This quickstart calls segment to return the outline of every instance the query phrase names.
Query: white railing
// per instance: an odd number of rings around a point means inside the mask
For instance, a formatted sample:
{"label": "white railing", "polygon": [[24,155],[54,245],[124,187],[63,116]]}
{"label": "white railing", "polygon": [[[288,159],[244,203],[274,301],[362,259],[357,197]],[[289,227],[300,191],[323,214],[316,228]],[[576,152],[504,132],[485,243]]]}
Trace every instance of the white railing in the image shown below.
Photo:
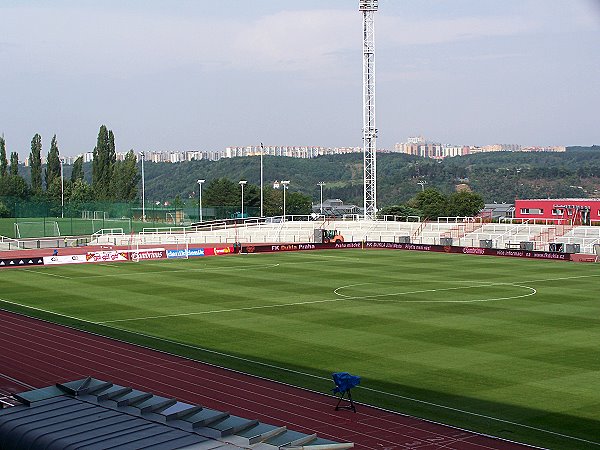
{"label": "white railing", "polygon": [[[314,237],[314,229],[322,228],[336,230],[348,241],[360,241],[365,240],[395,242],[401,237],[412,236],[412,243],[438,245],[443,234],[456,225],[450,218],[444,218],[438,222],[406,222],[387,220],[363,220],[359,221],[329,220],[323,221],[323,217],[318,216],[317,220],[291,220],[292,216],[272,218],[268,220],[233,223],[223,222],[208,224],[204,227],[187,227],[147,228],[141,233],[133,235],[108,234],[108,230],[102,230],[95,235],[97,242],[118,245],[138,244],[143,245],[170,244],[227,244],[238,242],[259,244],[264,243],[311,242]],[[453,245],[478,247],[481,240],[491,240],[494,248],[504,248],[508,245],[516,247],[523,241],[531,241],[542,232],[556,227],[556,225],[535,225],[525,220],[518,223],[484,223],[480,229],[454,240]],[[592,253],[594,244],[600,243],[600,227],[577,227],[562,236],[550,240],[550,242],[577,243],[581,245],[581,252]],[[424,227],[420,235],[414,236],[415,227]],[[465,218],[458,218],[459,222]],[[546,242],[543,249],[547,249]]]}

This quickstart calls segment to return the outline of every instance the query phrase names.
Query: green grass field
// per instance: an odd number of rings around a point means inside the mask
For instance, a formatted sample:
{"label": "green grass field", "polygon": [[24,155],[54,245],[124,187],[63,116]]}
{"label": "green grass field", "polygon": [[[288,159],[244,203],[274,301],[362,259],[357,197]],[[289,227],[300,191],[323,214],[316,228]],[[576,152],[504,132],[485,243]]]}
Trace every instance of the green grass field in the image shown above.
{"label": "green grass field", "polygon": [[[123,233],[130,233],[132,228],[136,231],[140,231],[145,227],[159,226],[160,227],[167,227],[170,225],[163,223],[157,224],[132,221],[128,219],[98,219],[62,218],[0,218],[0,236],[16,239],[52,237],[56,237],[56,224],[61,236],[69,236],[90,235],[102,229],[119,228],[123,229]],[[16,235],[15,221],[20,224],[20,237]]]}
{"label": "green grass field", "polygon": [[484,433],[546,447],[566,449],[600,449],[600,309],[600,265],[384,250],[342,250],[297,253],[263,254],[149,262],[77,265],[0,271],[0,306],[111,336],[325,392],[332,388],[331,372],[344,370],[363,376],[362,386],[353,394],[356,400]]}

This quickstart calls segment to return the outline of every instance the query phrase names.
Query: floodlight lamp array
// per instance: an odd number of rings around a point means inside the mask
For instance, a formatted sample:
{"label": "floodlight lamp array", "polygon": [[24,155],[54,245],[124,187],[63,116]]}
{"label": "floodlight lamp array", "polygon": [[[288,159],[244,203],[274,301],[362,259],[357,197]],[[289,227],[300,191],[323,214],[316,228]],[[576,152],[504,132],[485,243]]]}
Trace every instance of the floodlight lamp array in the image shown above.
{"label": "floodlight lamp array", "polygon": [[359,3],[359,10],[362,11],[377,11],[378,7],[378,0],[360,0]]}

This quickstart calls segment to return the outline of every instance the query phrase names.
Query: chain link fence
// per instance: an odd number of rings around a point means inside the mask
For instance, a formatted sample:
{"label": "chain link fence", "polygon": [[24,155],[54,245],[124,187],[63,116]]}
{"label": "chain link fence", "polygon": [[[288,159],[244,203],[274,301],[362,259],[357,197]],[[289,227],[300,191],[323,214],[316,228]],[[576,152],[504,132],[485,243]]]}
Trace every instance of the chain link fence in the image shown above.
{"label": "chain link fence", "polygon": [[[203,221],[237,218],[241,217],[240,206],[203,206],[202,211],[198,208],[198,202],[191,200],[175,205],[149,201],[142,207],[140,202],[72,202],[63,204],[45,200],[33,200],[27,201],[6,197],[0,197],[0,201],[2,205],[0,223],[0,236],[19,239],[42,237],[81,236],[91,235],[103,229],[122,229],[124,233],[140,232],[145,228],[154,228],[191,225],[200,221],[200,216]],[[260,209],[256,207],[244,207],[244,217],[255,217],[259,215]]]}

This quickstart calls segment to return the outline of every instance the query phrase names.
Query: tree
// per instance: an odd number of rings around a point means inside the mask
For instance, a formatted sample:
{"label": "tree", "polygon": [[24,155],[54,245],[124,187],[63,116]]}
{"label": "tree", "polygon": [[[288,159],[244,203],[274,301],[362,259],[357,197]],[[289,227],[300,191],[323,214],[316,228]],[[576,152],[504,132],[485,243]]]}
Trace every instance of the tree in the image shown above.
{"label": "tree", "polygon": [[138,194],[137,186],[141,176],[138,172],[137,163],[137,159],[132,149],[126,155],[123,161],[116,162],[114,168],[112,193],[114,193],[113,198],[119,200],[132,201],[136,199]]}
{"label": "tree", "polygon": [[61,165],[56,135],[54,135],[52,139],[50,149],[48,153],[45,173],[46,189],[47,191],[53,183],[56,178],[60,178],[61,174]]}
{"label": "tree", "polygon": [[263,194],[263,201],[264,213],[266,217],[275,216],[281,216],[283,213],[283,199],[281,190],[270,187],[265,187]]}
{"label": "tree", "polygon": [[423,213],[418,209],[414,208],[407,205],[391,205],[393,206],[384,207],[378,211],[378,216],[384,216],[386,215],[403,217],[410,216],[419,216]]}
{"label": "tree", "polygon": [[289,192],[289,190],[286,194],[286,209],[285,213],[293,215],[307,215],[311,213],[312,209],[312,200],[310,196],[303,194],[299,192]]}
{"label": "tree", "polygon": [[260,187],[256,185],[252,184],[248,184],[244,191],[244,200],[245,206],[250,207],[260,207]]}
{"label": "tree", "polygon": [[114,185],[113,180],[114,168],[116,161],[116,156],[113,132],[109,130],[103,124],[100,128],[97,140],[97,144],[93,152],[92,179],[92,186],[98,200],[109,200],[113,198],[113,194],[112,189]]}
{"label": "tree", "polygon": [[203,189],[203,204],[214,206],[235,206],[240,205],[241,199],[241,190],[238,184],[226,178],[218,178],[210,181]]}
{"label": "tree", "polygon": [[42,142],[40,134],[35,134],[31,142],[30,164],[31,176],[31,188],[34,193],[39,194],[42,192],[42,169],[41,158]]}
{"label": "tree", "polygon": [[86,182],[82,179],[76,179],[71,183],[69,195],[69,201],[71,209],[77,210],[78,209],[83,209],[83,204],[91,202],[94,200],[94,191],[92,187]]}
{"label": "tree", "polygon": [[0,177],[5,177],[7,174],[8,170],[8,163],[7,159],[5,141],[4,136],[0,136]]}
{"label": "tree", "polygon": [[420,210],[425,218],[430,220],[437,219],[438,217],[447,215],[448,203],[447,197],[435,188],[428,188],[418,194],[415,198],[412,206],[413,206]]}
{"label": "tree", "polygon": [[56,203],[60,203],[61,199],[62,192],[63,186],[61,182],[61,177],[54,177],[49,185],[46,186],[46,198]]}
{"label": "tree", "polygon": [[2,192],[2,195],[8,197],[14,197],[23,200],[28,198],[30,194],[30,191],[26,182],[20,175],[9,174],[9,175],[0,178],[0,192]]}
{"label": "tree", "polygon": [[10,217],[11,213],[8,207],[1,201],[0,202],[0,217],[4,218],[5,217]]}
{"label": "tree", "polygon": [[83,156],[79,156],[74,162],[72,171],[71,176],[71,181],[73,182],[77,180],[83,180],[84,178],[83,163]]}
{"label": "tree", "polygon": [[11,152],[10,159],[10,174],[13,175],[18,175],[18,171],[19,159],[18,154],[15,150],[15,152]]}
{"label": "tree", "polygon": [[475,216],[484,208],[484,201],[481,195],[467,190],[462,190],[452,193],[448,200],[448,209],[447,214],[450,216],[470,217]]}

